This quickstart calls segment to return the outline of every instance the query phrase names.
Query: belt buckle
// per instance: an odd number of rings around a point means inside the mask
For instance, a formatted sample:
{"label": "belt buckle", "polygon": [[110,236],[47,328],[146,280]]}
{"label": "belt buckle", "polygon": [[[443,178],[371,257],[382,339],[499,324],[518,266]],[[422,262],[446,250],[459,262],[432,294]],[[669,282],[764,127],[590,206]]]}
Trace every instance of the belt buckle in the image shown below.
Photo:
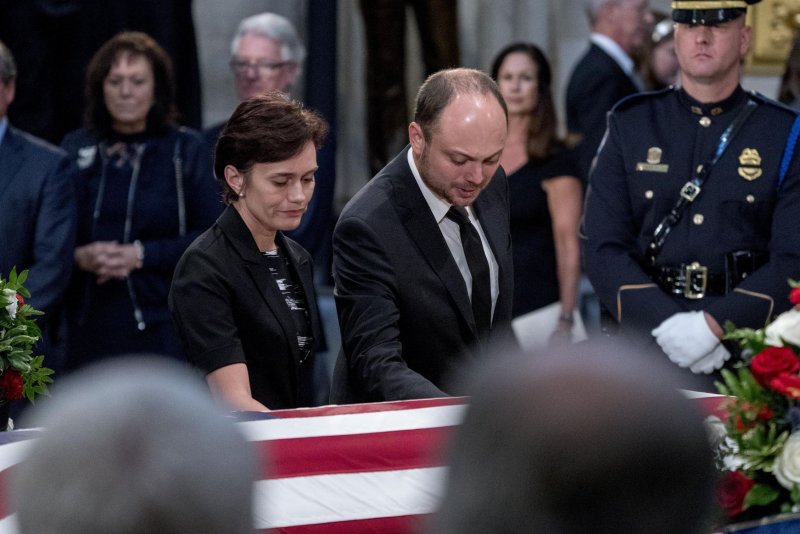
{"label": "belt buckle", "polygon": [[707,287],[708,277],[708,268],[696,262],[694,262],[686,266],[685,271],[684,297],[688,299],[700,299],[704,298]]}
{"label": "belt buckle", "polygon": [[680,191],[680,196],[689,202],[693,202],[702,189],[691,181],[684,184]]}

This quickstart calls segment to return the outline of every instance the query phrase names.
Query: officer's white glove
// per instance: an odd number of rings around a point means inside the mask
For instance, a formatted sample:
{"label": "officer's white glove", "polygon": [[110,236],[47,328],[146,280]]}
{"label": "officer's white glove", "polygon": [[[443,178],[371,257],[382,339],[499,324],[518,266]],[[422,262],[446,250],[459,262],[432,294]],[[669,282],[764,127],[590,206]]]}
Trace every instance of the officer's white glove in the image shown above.
{"label": "officer's white glove", "polygon": [[703,310],[677,313],[665,320],[651,332],[658,344],[667,355],[671,361],[681,367],[688,367],[696,363],[702,358],[710,353],[721,343],[719,338],[712,332],[705,318]]}
{"label": "officer's white glove", "polygon": [[715,349],[690,366],[690,370],[694,373],[698,374],[701,373],[708,374],[722,367],[727,360],[732,356],[721,342]]}

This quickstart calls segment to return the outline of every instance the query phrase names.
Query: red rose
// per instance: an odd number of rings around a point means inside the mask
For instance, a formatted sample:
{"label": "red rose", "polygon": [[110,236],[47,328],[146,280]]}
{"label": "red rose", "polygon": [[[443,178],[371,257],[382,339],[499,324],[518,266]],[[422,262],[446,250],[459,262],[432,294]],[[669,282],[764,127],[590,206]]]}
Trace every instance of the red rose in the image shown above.
{"label": "red rose", "polygon": [[745,497],[750,490],[755,484],[753,480],[737,471],[726,472],[721,481],[718,490],[718,500],[729,516],[735,516],[742,512]]}
{"label": "red rose", "polygon": [[764,421],[768,421],[774,418],[775,414],[768,405],[763,405],[759,410],[756,416],[758,420]]}
{"label": "red rose", "polygon": [[751,363],[751,368],[753,376],[761,385],[765,386],[769,385],[772,379],[783,373],[793,374],[800,370],[800,361],[791,349],[787,347],[767,347],[755,356]]}
{"label": "red rose", "polygon": [[794,399],[800,399],[800,377],[788,373],[784,373],[772,379],[769,385],[773,389],[787,397]]}
{"label": "red rose", "polygon": [[20,307],[24,306],[25,302],[23,296],[18,293],[16,293],[16,297],[18,301]]}
{"label": "red rose", "polygon": [[0,376],[0,387],[5,393],[6,398],[9,400],[17,400],[23,397],[23,379],[21,373],[14,369],[6,369]]}
{"label": "red rose", "polygon": [[800,288],[793,288],[790,293],[789,298],[789,299],[795,306],[800,305]]}

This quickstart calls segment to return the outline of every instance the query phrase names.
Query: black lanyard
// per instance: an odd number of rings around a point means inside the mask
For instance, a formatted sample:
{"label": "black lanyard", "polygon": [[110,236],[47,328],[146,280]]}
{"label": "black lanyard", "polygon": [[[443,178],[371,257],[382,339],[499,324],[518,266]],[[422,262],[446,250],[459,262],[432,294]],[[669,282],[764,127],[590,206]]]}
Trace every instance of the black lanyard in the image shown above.
{"label": "black lanyard", "polygon": [[719,160],[748,117],[758,105],[752,100],[748,99],[747,103],[720,137],[717,147],[711,160],[700,166],[696,175],[682,186],[679,197],[669,214],[657,225],[646,251],[646,255],[650,265],[655,265],[656,256],[660,253],[666,238],[672,229],[679,220],[686,206],[695,200],[702,191],[702,187],[709,175],[712,168]]}

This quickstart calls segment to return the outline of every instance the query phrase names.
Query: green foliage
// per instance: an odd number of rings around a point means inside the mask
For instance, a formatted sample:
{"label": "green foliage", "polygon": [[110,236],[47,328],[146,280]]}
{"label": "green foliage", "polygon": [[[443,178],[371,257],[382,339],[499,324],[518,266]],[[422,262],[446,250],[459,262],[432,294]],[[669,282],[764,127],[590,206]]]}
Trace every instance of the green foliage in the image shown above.
{"label": "green foliage", "polygon": [[780,491],[774,487],[762,484],[756,484],[745,496],[743,509],[747,509],[752,506],[765,506],[775,501],[780,495]]}
{"label": "green foliage", "polygon": [[35,317],[45,315],[26,303],[21,305],[17,296],[30,299],[30,293],[24,286],[28,276],[28,270],[17,273],[13,267],[6,281],[0,277],[0,377],[7,369],[15,369],[21,373],[23,381],[23,396],[32,402],[38,395],[47,394],[47,385],[52,383],[52,370],[44,366],[44,355],[33,355],[34,347],[41,337],[41,332],[35,321]]}
{"label": "green foliage", "polygon": [[[759,329],[737,328],[730,322],[726,322],[724,339],[734,341],[742,347],[742,360],[729,369],[720,370],[722,380],[715,383],[718,392],[728,397],[723,405],[728,414],[723,420],[728,438],[718,441],[717,460],[726,469],[733,469],[754,483],[743,497],[741,510],[747,511],[737,516],[736,520],[751,519],[783,511],[795,511],[800,502],[800,487],[794,485],[791,489],[783,486],[774,473],[779,468],[785,476],[785,464],[776,462],[784,453],[788,439],[800,429],[792,426],[800,423],[800,401],[793,391],[793,381],[799,377],[789,362],[782,364],[774,351],[763,351],[777,343],[791,350],[797,358],[800,352],[798,347],[785,341],[783,335],[775,336],[780,330],[772,326]],[[781,316],[784,336],[796,339],[794,329],[794,317],[800,311],[793,309]],[[791,287],[798,288],[800,283],[790,280]],[[775,375],[764,374],[772,371],[775,364]],[[767,330],[773,333],[768,342]],[[791,387],[785,386],[783,380],[788,380]],[[781,380],[774,380],[780,374]]]}
{"label": "green foliage", "polygon": [[745,328],[737,329],[731,321],[725,321],[724,326],[725,334],[723,339],[735,341],[744,349],[745,353],[751,355],[756,354],[768,346],[766,342],[766,335],[764,329],[757,329]]}

